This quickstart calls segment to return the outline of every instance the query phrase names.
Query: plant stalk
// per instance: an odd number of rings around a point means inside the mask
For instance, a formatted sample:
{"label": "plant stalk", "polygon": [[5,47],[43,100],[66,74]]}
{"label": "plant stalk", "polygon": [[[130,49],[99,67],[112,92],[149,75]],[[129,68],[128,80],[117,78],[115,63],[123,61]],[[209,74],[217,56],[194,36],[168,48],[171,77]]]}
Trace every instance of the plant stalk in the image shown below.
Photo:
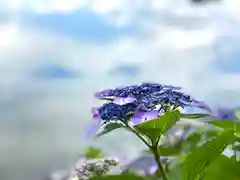
{"label": "plant stalk", "polygon": [[[153,144],[154,145],[150,145],[136,130],[129,126],[127,126],[128,129],[135,134],[138,138],[142,140],[145,145],[150,149],[151,149],[155,158],[155,160],[158,166],[158,170],[160,177],[163,177],[163,180],[168,180],[166,173],[161,162],[160,161],[160,156],[157,149],[157,145]],[[158,140],[159,142],[159,139]],[[158,142],[157,143],[158,145]]]}
{"label": "plant stalk", "polygon": [[154,146],[151,148],[155,158],[155,160],[158,166],[158,172],[161,177],[163,177],[163,180],[168,180],[166,173],[160,160],[160,155],[159,154],[156,146]]}

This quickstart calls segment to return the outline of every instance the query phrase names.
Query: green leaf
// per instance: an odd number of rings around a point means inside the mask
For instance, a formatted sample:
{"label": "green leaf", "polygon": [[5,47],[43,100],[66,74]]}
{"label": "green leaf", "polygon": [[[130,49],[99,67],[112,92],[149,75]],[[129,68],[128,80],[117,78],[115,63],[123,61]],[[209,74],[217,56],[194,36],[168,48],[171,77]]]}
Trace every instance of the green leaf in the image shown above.
{"label": "green leaf", "polygon": [[183,145],[182,147],[186,150],[188,151],[191,150],[195,149],[200,141],[201,141],[201,134],[202,136],[201,132],[195,132],[191,134],[183,141]]}
{"label": "green leaf", "polygon": [[114,130],[124,127],[125,126],[119,123],[112,123],[110,124],[106,124],[108,125],[104,126],[103,130],[102,130],[96,134],[96,137],[99,137],[104,135]]}
{"label": "green leaf", "polygon": [[208,123],[220,128],[227,130],[233,130],[238,137],[240,137],[240,123],[239,121],[229,120],[215,120],[213,121],[209,121]]}
{"label": "green leaf", "polygon": [[220,128],[227,130],[232,130],[237,129],[235,130],[240,130],[240,124],[237,122],[233,120],[215,120],[213,121],[209,121],[208,124],[211,124]]}
{"label": "green leaf", "polygon": [[193,180],[203,172],[205,168],[209,166],[215,159],[217,159],[228,145],[233,143],[236,139],[234,135],[233,131],[226,131],[219,135],[215,138],[205,143],[201,146],[197,148],[191,153],[187,156],[186,160],[184,163],[182,172],[182,176],[181,180]]}
{"label": "green leaf", "polygon": [[87,159],[91,159],[100,158],[104,157],[100,148],[93,147],[89,147],[84,154],[84,155]]}
{"label": "green leaf", "polygon": [[193,114],[189,114],[185,113],[187,114],[183,113],[185,114],[181,114],[181,118],[190,119],[195,119],[207,117],[208,117],[212,116],[208,114],[203,114],[197,113]]}
{"label": "green leaf", "polygon": [[136,130],[142,134],[146,135],[147,136],[152,139],[159,137],[174,125],[178,121],[180,120],[180,111],[178,110],[171,111],[169,107],[168,109],[161,117],[145,122],[139,124],[135,126]]}
{"label": "green leaf", "polygon": [[240,109],[237,109],[235,113],[237,118],[240,120]]}
{"label": "green leaf", "polygon": [[220,135],[221,131],[217,130],[210,130],[206,132],[207,138],[217,137],[215,136]]}
{"label": "green leaf", "polygon": [[[179,155],[181,150],[179,148],[169,147],[158,147],[158,149],[157,149],[159,154],[161,155],[159,156],[174,156]],[[152,151],[153,150],[149,149],[144,152],[147,152],[152,153]]]}
{"label": "green leaf", "polygon": [[97,177],[90,178],[89,180],[144,180],[144,178],[142,177],[131,174],[121,174],[119,175],[112,175]]}
{"label": "green leaf", "polygon": [[168,176],[170,180],[180,180],[179,176],[180,178],[181,176],[182,167],[179,165],[177,166],[172,169],[170,169],[169,173],[168,171]]}
{"label": "green leaf", "polygon": [[209,140],[216,137],[216,136],[221,134],[223,132],[219,130],[217,130],[213,129],[215,130],[201,131],[197,131],[189,135],[183,142],[182,148],[183,147],[186,152],[191,151],[197,147],[198,145],[204,141]]}
{"label": "green leaf", "polygon": [[240,167],[240,163],[233,159],[227,157],[223,155],[221,155],[210,165],[205,170],[203,173],[203,180],[217,180],[221,179],[230,180],[240,180],[240,170],[239,172]]}
{"label": "green leaf", "polygon": [[182,168],[183,160],[182,161],[183,156],[177,156],[175,160],[174,158],[174,162],[173,160],[168,162],[168,169],[167,173],[168,177],[169,180],[180,180]]}

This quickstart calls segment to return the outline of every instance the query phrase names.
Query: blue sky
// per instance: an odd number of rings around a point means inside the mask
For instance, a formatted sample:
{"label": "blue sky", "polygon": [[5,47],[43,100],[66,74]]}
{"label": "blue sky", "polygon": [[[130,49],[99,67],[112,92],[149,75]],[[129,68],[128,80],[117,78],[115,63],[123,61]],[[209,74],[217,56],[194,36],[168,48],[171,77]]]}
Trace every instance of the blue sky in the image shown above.
{"label": "blue sky", "polygon": [[120,36],[130,36],[134,31],[134,27],[129,26],[125,27],[115,27],[117,26],[108,22],[102,17],[97,14],[93,11],[88,9],[81,8],[78,10],[71,11],[67,13],[55,12],[48,14],[32,14],[34,13],[25,14],[23,19],[25,20],[27,24],[39,28],[39,29],[48,31],[50,33],[56,33],[61,35],[70,36],[76,40],[97,43],[108,43],[109,41],[113,41]]}
{"label": "blue sky", "polygon": [[[84,133],[91,120],[90,113],[90,108],[98,103],[92,96],[93,92],[101,89],[146,81],[152,81],[183,86],[185,90],[199,99],[206,100],[209,104],[218,106],[228,104],[232,106],[239,106],[240,100],[240,62],[239,58],[240,32],[240,17],[237,0],[224,1],[200,7],[194,7],[188,4],[187,0],[140,0],[136,1],[118,0],[94,0],[90,1],[78,0],[50,0],[46,2],[39,0],[8,0],[0,2],[0,89],[0,127],[7,127],[0,132],[0,138],[6,143],[0,144],[3,156],[9,158],[9,165],[15,161],[16,156],[7,157],[9,148],[31,154],[26,162],[25,166],[33,166],[37,169],[38,164],[42,166],[49,157],[68,159],[71,155],[86,147],[77,143],[80,142],[96,143],[102,147],[112,142],[111,138],[104,138],[96,142],[84,139]],[[130,155],[134,155],[139,144],[122,131],[121,136],[116,132],[112,137],[121,138],[128,137],[129,141],[122,144],[117,144],[111,149],[105,148],[106,152],[113,153],[123,151],[125,147],[131,148]],[[27,143],[32,145],[27,148],[22,147],[23,140]],[[43,151],[39,148],[41,143],[46,147]],[[0,164],[6,161],[0,158]],[[37,155],[40,159],[34,159]]]}

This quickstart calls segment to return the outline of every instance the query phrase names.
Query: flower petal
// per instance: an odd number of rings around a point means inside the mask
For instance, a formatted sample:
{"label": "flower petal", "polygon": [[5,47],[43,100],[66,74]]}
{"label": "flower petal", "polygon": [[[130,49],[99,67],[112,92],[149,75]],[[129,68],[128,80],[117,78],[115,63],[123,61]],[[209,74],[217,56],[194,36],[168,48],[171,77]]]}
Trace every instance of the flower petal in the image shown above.
{"label": "flower petal", "polygon": [[215,115],[217,119],[222,120],[236,120],[237,118],[235,112],[235,110],[234,109],[226,108],[219,108],[216,110],[216,114]]}
{"label": "flower petal", "polygon": [[98,112],[99,108],[97,107],[93,107],[91,110],[93,119],[96,120],[100,120],[99,111]]}
{"label": "flower petal", "polygon": [[144,112],[140,111],[136,112],[134,116],[131,118],[131,122],[133,126],[134,126],[140,123],[150,120],[154,119],[158,117],[158,110],[152,110],[154,111]]}
{"label": "flower petal", "polygon": [[130,96],[125,98],[119,97],[115,97],[113,101],[113,103],[120,105],[122,105],[134,102],[135,100],[136,102],[136,98],[132,97],[131,98]]}
{"label": "flower petal", "polygon": [[189,104],[189,106],[196,107],[206,110],[208,112],[213,113],[212,109],[206,104],[205,103],[201,101],[193,100],[193,102]]}
{"label": "flower petal", "polygon": [[169,85],[163,85],[164,90],[165,89],[172,90],[178,90],[182,89],[182,87]]}
{"label": "flower petal", "polygon": [[152,164],[154,165],[150,166],[148,170],[146,171],[147,175],[151,175],[155,173],[158,169],[158,165],[156,164]]}
{"label": "flower petal", "polygon": [[106,90],[100,91],[95,93],[94,96],[95,97],[100,99],[105,97],[112,96],[111,93],[112,93],[112,89],[108,89]]}

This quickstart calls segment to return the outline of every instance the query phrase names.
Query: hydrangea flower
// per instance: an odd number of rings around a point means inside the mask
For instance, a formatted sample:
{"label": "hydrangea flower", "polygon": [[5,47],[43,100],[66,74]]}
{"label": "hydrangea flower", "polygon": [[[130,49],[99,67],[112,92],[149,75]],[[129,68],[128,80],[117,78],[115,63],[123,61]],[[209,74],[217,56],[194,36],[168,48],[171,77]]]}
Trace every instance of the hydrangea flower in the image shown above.
{"label": "hydrangea flower", "polygon": [[237,118],[235,113],[236,109],[224,108],[218,108],[214,111],[213,115],[216,119],[221,120],[236,120]]}
{"label": "hydrangea flower", "polygon": [[111,169],[119,165],[119,159],[118,159],[114,157],[107,157],[103,158],[100,158],[88,160],[83,161],[81,158],[79,161],[76,165],[72,173],[71,174],[71,178],[73,179],[82,180],[86,180],[92,177],[106,175],[104,174],[110,173]]}
{"label": "hydrangea flower", "polygon": [[172,90],[167,90],[163,92],[157,92],[149,94],[148,94],[137,99],[136,105],[137,103],[138,105],[138,109],[145,112],[148,111],[155,109],[157,105],[160,105],[161,106],[159,110],[164,110],[165,112],[169,104],[170,105],[171,105],[173,110],[179,107],[185,108],[183,107],[188,106],[200,106],[201,102],[194,99],[190,96],[178,91]]}
{"label": "hydrangea flower", "polygon": [[95,114],[93,114],[94,118],[99,118],[105,121],[106,122],[113,120],[120,120],[124,121],[127,118],[134,113],[137,107],[137,104],[133,103],[130,103],[122,105],[116,104],[111,102],[103,104],[101,107],[100,107],[97,109],[95,109]]}
{"label": "hydrangea flower", "polygon": [[224,107],[210,108],[209,106],[209,109],[205,109],[211,114],[209,114],[210,116],[202,118],[199,119],[203,121],[220,120],[237,120],[236,111],[240,108],[232,108]]}
{"label": "hydrangea flower", "polygon": [[110,102],[104,103],[101,107],[92,109],[93,118],[97,120],[99,124],[107,124],[113,122],[120,122],[127,123],[129,119],[133,125],[149,120],[156,118],[164,113],[169,105],[170,105],[173,110],[179,107],[183,108],[187,106],[193,106],[203,108],[208,108],[203,102],[198,101],[194,99],[190,96],[178,91],[182,88],[175,86],[158,84],[156,83],[143,83],[140,85],[135,85],[101,91],[95,94],[96,98],[108,100]]}
{"label": "hydrangea flower", "polygon": [[158,110],[154,110],[152,111],[145,112],[141,111],[143,112],[140,111],[136,112],[131,118],[131,123],[133,126],[143,122],[157,118],[160,114]]}
{"label": "hydrangea flower", "polygon": [[111,97],[114,99],[116,98],[119,99],[123,99],[127,98],[132,101],[134,101],[140,97],[145,96],[148,94],[151,94],[157,92],[161,92],[165,90],[180,89],[182,88],[173,86],[168,85],[164,85],[155,83],[142,83],[141,85],[137,85],[127,86],[122,88],[110,89],[105,90],[95,93],[95,97],[100,98],[98,99],[103,99]]}

